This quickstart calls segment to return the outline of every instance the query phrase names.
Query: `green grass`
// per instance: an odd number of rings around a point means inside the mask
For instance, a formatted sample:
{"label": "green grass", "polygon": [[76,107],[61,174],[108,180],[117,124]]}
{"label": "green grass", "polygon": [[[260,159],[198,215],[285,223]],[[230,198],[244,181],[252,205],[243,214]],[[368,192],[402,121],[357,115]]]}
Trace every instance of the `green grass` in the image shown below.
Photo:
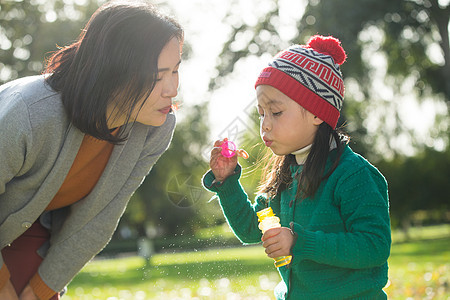
{"label": "green grass", "polygon": [[[73,300],[106,299],[110,300],[133,299],[273,299],[273,289],[280,279],[271,259],[267,258],[261,246],[243,246],[239,247],[177,253],[161,253],[153,256],[149,263],[139,257],[130,257],[107,260],[97,259],[88,264],[69,286],[68,294],[61,299]],[[400,233],[393,233],[394,242],[389,261],[390,269],[389,273],[390,281],[386,289],[390,299],[423,299],[450,300],[450,294],[450,225],[440,225],[442,226],[414,229],[411,233],[413,240],[409,242],[405,241]]]}
{"label": "green grass", "polygon": [[132,257],[110,260],[97,260],[89,263],[70,285],[68,295],[73,299],[106,299],[114,296],[118,299],[181,299],[190,299],[194,297],[201,299],[229,299],[230,295],[237,294],[243,296],[256,296],[260,299],[273,299],[273,289],[279,280],[279,276],[274,267],[272,260],[266,257],[262,247],[246,247],[166,254],[158,254],[153,257],[148,265],[143,258]]}
{"label": "green grass", "polygon": [[404,237],[398,233],[393,234],[394,243],[392,247],[391,255],[389,261],[389,275],[390,279],[389,286],[385,289],[390,297],[389,299],[427,299],[446,300],[450,299],[450,225],[417,228],[411,232],[412,241],[408,242],[404,241]]}

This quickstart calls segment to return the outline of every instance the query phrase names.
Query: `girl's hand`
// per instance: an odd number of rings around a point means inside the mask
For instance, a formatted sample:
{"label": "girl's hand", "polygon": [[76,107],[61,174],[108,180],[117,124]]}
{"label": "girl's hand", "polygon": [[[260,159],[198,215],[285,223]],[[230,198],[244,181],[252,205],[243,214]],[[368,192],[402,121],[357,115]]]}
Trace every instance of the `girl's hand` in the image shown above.
{"label": "girl's hand", "polygon": [[276,258],[282,256],[286,256],[291,255],[291,249],[293,245],[294,241],[294,236],[290,228],[284,227],[280,227],[276,228],[273,228],[266,231],[263,235],[262,239],[263,243],[263,247],[267,249],[265,251],[269,258]]}
{"label": "girl's hand", "polygon": [[19,300],[39,300],[39,299],[35,294],[33,290],[29,284],[24,288],[24,289],[20,295],[20,296]]}
{"label": "girl's hand", "polygon": [[17,300],[19,299],[12,284],[10,280],[8,280],[0,291],[0,299]]}
{"label": "girl's hand", "polygon": [[214,147],[211,152],[210,167],[217,181],[221,182],[233,173],[235,168],[237,164],[237,154],[230,158],[224,157],[221,153],[221,149],[220,145],[224,142],[220,140],[218,140],[214,143]]}

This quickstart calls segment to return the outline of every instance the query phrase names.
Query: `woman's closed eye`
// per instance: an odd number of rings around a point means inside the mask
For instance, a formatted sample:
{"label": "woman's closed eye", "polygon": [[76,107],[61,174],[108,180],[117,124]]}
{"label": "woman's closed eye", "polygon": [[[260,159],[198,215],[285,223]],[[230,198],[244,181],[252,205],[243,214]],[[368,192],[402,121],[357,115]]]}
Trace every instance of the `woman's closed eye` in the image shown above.
{"label": "woman's closed eye", "polygon": [[[158,74],[158,76],[155,81],[157,82],[162,80],[163,78],[164,77],[160,74]],[[172,71],[173,76],[174,75],[178,75],[179,71],[177,68],[176,70]],[[160,73],[164,73],[164,71],[159,71],[161,72],[157,72]]]}

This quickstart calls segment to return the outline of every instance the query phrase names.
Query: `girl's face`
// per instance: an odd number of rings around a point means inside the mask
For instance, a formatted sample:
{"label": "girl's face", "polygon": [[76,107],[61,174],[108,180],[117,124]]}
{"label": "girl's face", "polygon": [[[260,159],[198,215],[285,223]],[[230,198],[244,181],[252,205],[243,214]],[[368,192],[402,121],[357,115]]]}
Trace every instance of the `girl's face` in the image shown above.
{"label": "girl's face", "polygon": [[[154,88],[149,96],[136,105],[130,119],[145,125],[156,126],[161,126],[166,120],[167,114],[171,111],[172,99],[177,96],[177,92],[179,81],[178,69],[181,62],[181,56],[182,44],[175,36],[165,45],[160,54],[158,60],[158,76]],[[111,119],[115,120],[108,124],[108,127],[113,128],[121,126],[125,124],[125,116],[120,116]],[[114,115],[114,108],[108,110],[109,115]]]}
{"label": "girl's face", "polygon": [[313,143],[314,138],[319,126],[323,121],[302,107],[290,98],[272,86],[266,85],[260,85],[256,87],[258,105],[257,106],[260,117],[260,134],[267,147],[271,149],[273,153],[280,156],[289,154]]}

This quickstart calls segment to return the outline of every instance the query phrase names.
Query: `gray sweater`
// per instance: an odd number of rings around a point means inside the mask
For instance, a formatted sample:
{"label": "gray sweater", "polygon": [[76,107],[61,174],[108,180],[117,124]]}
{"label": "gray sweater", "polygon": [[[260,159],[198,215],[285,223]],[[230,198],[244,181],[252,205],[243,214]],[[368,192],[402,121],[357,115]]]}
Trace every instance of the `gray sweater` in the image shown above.
{"label": "gray sweater", "polygon": [[[13,81],[0,86],[0,249],[4,248],[18,237],[39,218],[62,184],[76,156],[84,135],[68,121],[59,94],[45,84],[43,76],[32,76]],[[160,156],[166,151],[173,135],[176,120],[174,114],[169,114],[165,123],[159,127],[148,126],[138,123],[127,125],[130,132],[129,138],[125,143],[115,146],[108,163],[96,186],[88,196],[72,205],[46,214],[50,218],[51,230],[50,246],[38,271],[40,276],[49,287],[56,291],[62,290],[90,259],[94,257],[108,243],[131,196],[142,182]],[[0,254],[0,266],[4,263]]]}

